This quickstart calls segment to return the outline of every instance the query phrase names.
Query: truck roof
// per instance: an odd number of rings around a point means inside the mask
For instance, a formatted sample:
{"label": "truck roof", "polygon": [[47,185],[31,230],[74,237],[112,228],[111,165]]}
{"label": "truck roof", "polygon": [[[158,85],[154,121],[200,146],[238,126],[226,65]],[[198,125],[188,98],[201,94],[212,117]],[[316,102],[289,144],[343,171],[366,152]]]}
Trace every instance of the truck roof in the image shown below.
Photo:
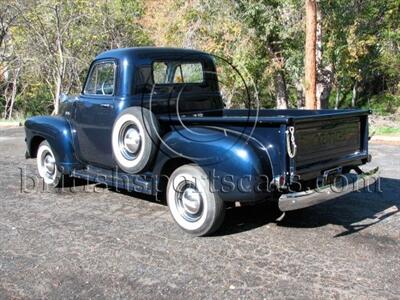
{"label": "truck roof", "polygon": [[185,60],[189,60],[201,57],[206,57],[210,58],[210,55],[204,52],[192,49],[175,48],[163,47],[133,47],[131,48],[121,48],[109,50],[102,53],[97,56],[94,60],[103,59],[112,59],[125,60],[123,59],[131,60],[133,59],[137,61],[150,59],[154,60],[159,59],[170,59]]}

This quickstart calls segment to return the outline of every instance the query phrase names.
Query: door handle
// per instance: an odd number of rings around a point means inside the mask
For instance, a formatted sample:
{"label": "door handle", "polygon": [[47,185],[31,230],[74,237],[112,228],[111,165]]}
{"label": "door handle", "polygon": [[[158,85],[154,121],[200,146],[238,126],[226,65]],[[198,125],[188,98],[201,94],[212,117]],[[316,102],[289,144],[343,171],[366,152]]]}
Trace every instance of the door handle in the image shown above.
{"label": "door handle", "polygon": [[99,105],[103,108],[111,108],[112,106],[113,105],[109,104],[104,103]]}

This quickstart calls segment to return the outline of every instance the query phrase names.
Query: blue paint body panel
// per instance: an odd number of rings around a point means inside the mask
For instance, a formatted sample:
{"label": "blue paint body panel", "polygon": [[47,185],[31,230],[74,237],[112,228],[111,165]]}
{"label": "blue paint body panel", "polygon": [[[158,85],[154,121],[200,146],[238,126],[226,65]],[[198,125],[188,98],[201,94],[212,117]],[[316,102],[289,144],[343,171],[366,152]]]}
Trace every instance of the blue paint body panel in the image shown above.
{"label": "blue paint body panel", "polygon": [[[137,106],[151,109],[160,123],[160,143],[152,164],[141,174],[131,175],[133,190],[156,195],[159,180],[169,162],[179,160],[199,164],[213,180],[213,185],[224,201],[257,201],[267,197],[271,194],[262,189],[275,178],[282,178],[288,185],[299,175],[308,180],[320,175],[322,171],[335,166],[353,166],[365,163],[368,158],[368,111],[362,110],[225,110],[220,94],[213,59],[210,55],[199,51],[168,48],[128,48],[108,51],[97,56],[91,66],[103,61],[114,61],[116,66],[116,82],[113,95],[85,95],[83,91],[78,97],[62,102],[58,116],[39,116],[28,119],[25,124],[28,157],[34,157],[38,139],[46,139],[54,150],[57,163],[64,173],[96,181],[96,175],[107,176],[107,183],[119,187],[123,186],[120,181],[124,174],[113,175],[117,170],[111,147],[111,135],[113,124],[118,115],[128,107]],[[203,84],[186,85],[183,92],[180,86],[172,84],[157,86],[156,93],[150,94],[152,81],[151,73],[152,63],[161,60],[190,62],[195,61],[201,62],[205,71]],[[286,133],[288,126],[293,126],[298,132],[296,138],[302,145],[299,154],[310,163],[304,164],[295,159],[289,158],[286,147]],[[332,135],[336,144],[340,145],[340,138],[351,135],[357,136],[355,143],[349,142],[340,146],[343,150],[340,156],[335,156],[336,149],[326,144],[327,136]],[[313,129],[314,141],[306,141],[307,131]],[[321,156],[320,160],[312,160],[313,154],[320,147],[324,152],[316,153]],[[141,191],[135,181],[146,187]],[[178,106],[182,116],[175,113]],[[335,137],[335,129],[340,133]]]}
{"label": "blue paint body panel", "polygon": [[80,163],[76,159],[73,143],[71,127],[68,121],[64,117],[58,116],[37,116],[28,119],[25,123],[26,139],[28,152],[28,156],[32,156],[32,153],[35,151],[32,144],[35,138],[41,138],[48,141],[53,150],[58,165],[62,168],[64,173],[70,173],[73,169],[81,167]]}

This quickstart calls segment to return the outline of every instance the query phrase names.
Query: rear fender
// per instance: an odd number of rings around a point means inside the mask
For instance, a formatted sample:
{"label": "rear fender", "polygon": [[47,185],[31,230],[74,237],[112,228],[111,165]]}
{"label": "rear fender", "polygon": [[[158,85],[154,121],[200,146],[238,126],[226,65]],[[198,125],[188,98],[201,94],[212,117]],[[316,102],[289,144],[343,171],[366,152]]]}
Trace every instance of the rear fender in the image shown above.
{"label": "rear fender", "polygon": [[256,190],[260,184],[260,179],[270,181],[272,177],[272,167],[267,149],[257,140],[246,135],[226,130],[216,128],[194,127],[189,129],[180,129],[169,132],[163,138],[161,144],[159,153],[155,163],[154,174],[163,174],[163,166],[173,159],[180,158],[194,163],[202,167],[208,175],[213,181],[213,187],[224,201],[255,201],[266,197],[266,191]]}

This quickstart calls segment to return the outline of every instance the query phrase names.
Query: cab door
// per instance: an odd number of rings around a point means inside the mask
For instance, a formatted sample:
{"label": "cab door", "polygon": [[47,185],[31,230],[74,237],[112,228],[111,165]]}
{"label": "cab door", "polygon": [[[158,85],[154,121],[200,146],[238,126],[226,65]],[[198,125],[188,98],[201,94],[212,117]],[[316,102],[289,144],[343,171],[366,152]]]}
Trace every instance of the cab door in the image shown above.
{"label": "cab door", "polygon": [[92,63],[90,71],[84,89],[79,98],[75,103],[75,108],[73,120],[73,126],[75,131],[74,142],[78,158],[83,162],[102,167],[110,168],[114,167],[111,139],[113,123],[116,117],[115,102],[115,94],[117,63],[113,60],[102,60]]}

